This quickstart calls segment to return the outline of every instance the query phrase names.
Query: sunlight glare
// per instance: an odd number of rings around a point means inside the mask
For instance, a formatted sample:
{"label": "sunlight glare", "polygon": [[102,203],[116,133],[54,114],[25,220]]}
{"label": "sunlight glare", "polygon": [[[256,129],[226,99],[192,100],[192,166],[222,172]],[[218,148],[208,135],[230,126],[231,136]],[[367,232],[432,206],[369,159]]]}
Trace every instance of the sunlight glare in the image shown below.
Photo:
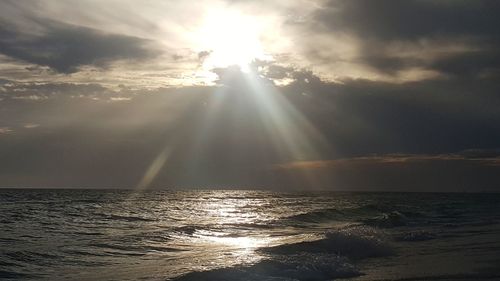
{"label": "sunlight glare", "polygon": [[260,37],[261,37],[262,26],[259,24],[259,20],[255,17],[248,16],[236,11],[225,9],[219,9],[208,12],[199,31],[196,36],[198,37],[200,51],[210,52],[203,61],[203,68],[209,70],[215,68],[236,65],[240,67],[243,71],[247,71],[250,63],[257,59],[264,60],[269,58],[264,52],[262,46]]}
{"label": "sunlight glare", "polygon": [[250,249],[257,248],[263,244],[263,242],[260,242],[256,239],[248,237],[210,237],[209,240],[218,243],[229,246],[234,247],[241,249]]}

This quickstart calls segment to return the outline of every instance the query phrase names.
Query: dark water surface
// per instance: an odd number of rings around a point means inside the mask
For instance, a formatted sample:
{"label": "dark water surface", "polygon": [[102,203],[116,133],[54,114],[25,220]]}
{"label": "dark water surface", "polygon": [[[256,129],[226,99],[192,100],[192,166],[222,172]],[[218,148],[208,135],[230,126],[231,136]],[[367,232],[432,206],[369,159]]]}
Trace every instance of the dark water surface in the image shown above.
{"label": "dark water surface", "polygon": [[258,191],[149,191],[141,193],[111,190],[5,190],[0,190],[0,279],[5,280],[334,280],[500,280],[500,194],[376,193],[282,193]]}

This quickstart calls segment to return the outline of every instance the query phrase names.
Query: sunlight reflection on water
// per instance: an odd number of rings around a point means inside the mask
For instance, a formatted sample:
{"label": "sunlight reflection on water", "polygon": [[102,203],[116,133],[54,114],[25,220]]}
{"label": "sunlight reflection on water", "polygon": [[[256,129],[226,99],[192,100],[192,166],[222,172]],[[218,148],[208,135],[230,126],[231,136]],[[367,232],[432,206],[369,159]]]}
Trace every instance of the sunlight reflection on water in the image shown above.
{"label": "sunlight reflection on water", "polygon": [[[333,256],[338,253],[337,247],[365,255],[371,249],[364,246],[371,232],[354,233],[343,231],[353,224],[366,229],[381,227],[396,239],[415,239],[439,237],[440,233],[463,229],[467,231],[479,227],[492,227],[490,223],[498,221],[498,197],[492,196],[449,194],[381,194],[359,193],[283,193],[260,191],[151,191],[132,193],[128,191],[74,190],[5,190],[0,193],[0,219],[5,227],[0,228],[0,249],[6,252],[0,259],[14,265],[5,267],[9,272],[25,274],[34,280],[53,280],[56,272],[60,280],[166,280],[195,271],[233,268],[237,273],[242,264],[252,266],[264,260],[282,264],[288,269],[305,268],[313,271],[324,266],[330,270],[345,269],[343,260],[316,254],[318,244],[305,244],[301,242],[322,239],[333,251]],[[290,256],[269,249],[284,244],[292,244],[284,249],[293,249]],[[420,243],[439,243],[440,239],[431,239]],[[304,255],[297,252],[305,249],[313,252]],[[333,231],[335,235],[326,237],[324,233]],[[497,244],[492,242],[492,255]],[[221,278],[209,278],[204,280],[221,280]],[[330,261],[339,266],[332,268]],[[437,234],[423,236],[419,233]]]}
{"label": "sunlight reflection on water", "polygon": [[206,221],[218,227],[217,231],[211,230],[198,230],[192,237],[196,240],[192,242],[206,248],[213,249],[217,256],[215,259],[222,262],[225,266],[233,264],[246,263],[255,263],[264,257],[255,250],[273,243],[276,239],[269,238],[268,235],[256,235],[253,231],[249,231],[243,227],[234,227],[240,225],[251,225],[260,222],[268,221],[274,219],[264,215],[260,208],[262,203],[256,200],[241,198],[235,198],[223,199],[221,198],[204,201],[199,208],[206,211],[205,216]]}

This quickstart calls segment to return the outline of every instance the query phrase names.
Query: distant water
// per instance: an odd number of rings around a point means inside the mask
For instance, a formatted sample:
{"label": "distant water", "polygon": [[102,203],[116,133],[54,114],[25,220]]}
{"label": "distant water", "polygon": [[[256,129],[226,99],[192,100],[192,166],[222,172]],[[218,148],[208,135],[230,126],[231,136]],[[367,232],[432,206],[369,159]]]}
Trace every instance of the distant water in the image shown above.
{"label": "distant water", "polygon": [[140,193],[110,190],[0,190],[0,280],[247,280],[500,280],[500,194],[352,193],[282,193],[258,191],[151,191]]}

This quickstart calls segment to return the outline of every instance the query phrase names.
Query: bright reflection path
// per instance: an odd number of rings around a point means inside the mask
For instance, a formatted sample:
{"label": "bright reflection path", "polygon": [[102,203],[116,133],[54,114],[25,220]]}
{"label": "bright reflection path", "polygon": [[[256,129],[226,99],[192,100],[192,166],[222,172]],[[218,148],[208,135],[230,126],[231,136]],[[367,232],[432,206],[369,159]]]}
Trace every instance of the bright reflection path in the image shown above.
{"label": "bright reflection path", "polygon": [[250,249],[256,248],[265,243],[266,242],[259,239],[247,237],[212,237],[210,239],[217,243],[219,243],[233,246],[233,245],[238,248],[245,249],[249,250]]}

